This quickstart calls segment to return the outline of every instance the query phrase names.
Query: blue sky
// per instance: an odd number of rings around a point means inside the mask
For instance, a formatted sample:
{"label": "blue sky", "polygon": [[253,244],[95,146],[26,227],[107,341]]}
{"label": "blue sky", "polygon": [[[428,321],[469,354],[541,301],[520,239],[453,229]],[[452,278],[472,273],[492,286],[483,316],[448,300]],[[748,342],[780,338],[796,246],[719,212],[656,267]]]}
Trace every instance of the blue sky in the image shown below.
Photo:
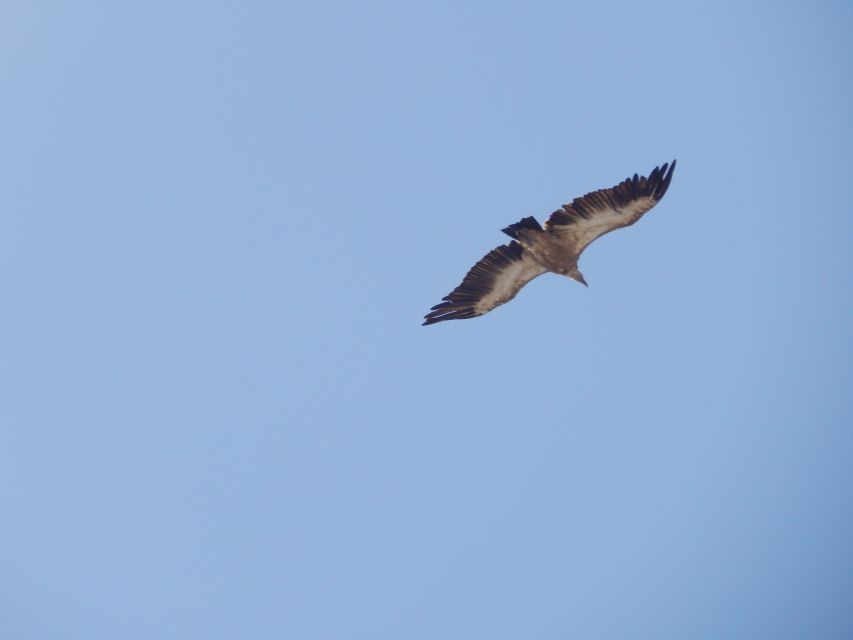
{"label": "blue sky", "polygon": [[[849,638],[853,632],[853,401],[851,397],[853,303],[850,214],[852,11],[846,3],[636,3],[12,2],[1,8],[0,290],[3,296],[0,425],[0,628],[8,638],[408,638]],[[589,289],[553,274],[536,279],[511,303],[482,318],[420,327],[421,318],[485,252],[506,240],[498,230],[528,214],[543,218],[565,201],[677,157],[678,167],[666,199],[637,225],[596,242],[580,261]]]}

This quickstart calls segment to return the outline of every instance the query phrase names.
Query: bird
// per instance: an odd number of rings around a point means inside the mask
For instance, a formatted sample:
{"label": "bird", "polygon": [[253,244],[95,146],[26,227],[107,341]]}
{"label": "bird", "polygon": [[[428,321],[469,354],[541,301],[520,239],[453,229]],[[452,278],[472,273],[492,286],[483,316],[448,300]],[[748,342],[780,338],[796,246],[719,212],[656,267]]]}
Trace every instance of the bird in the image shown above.
{"label": "bird", "polygon": [[445,321],[478,317],[511,300],[531,280],[547,272],[562,275],[588,286],[578,266],[578,259],[588,245],[606,233],[634,224],[660,201],[668,190],[676,164],[676,160],[653,169],[647,177],[636,174],[611,188],[590,192],[553,212],[543,226],[531,215],[501,230],[513,240],[489,252],[471,268],[460,285],[427,312],[423,326]]}

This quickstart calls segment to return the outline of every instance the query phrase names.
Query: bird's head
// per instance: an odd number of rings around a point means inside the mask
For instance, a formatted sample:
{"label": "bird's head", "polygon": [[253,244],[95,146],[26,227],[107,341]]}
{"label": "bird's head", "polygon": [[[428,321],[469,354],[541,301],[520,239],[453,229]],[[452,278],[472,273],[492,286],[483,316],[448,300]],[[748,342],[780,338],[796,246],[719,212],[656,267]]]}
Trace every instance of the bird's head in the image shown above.
{"label": "bird's head", "polygon": [[563,274],[572,279],[588,287],[588,285],[579,269],[576,266],[571,268],[564,271]]}

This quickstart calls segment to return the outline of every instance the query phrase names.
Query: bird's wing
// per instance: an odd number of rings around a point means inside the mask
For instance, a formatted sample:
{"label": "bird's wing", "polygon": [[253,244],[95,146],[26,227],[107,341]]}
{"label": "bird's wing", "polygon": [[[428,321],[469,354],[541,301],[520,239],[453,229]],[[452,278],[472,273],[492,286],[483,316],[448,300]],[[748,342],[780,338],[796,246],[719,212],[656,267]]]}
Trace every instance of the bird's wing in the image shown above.
{"label": "bird's wing", "polygon": [[593,241],[612,230],[631,225],[657,204],[666,192],[671,180],[676,163],[674,160],[671,165],[665,164],[661,167],[656,167],[647,178],[636,174],[612,188],[595,191],[578,198],[553,213],[545,224],[546,229],[556,234],[569,246],[577,256]]}
{"label": "bird's wing", "polygon": [[500,246],[492,250],[471,268],[460,285],[449,294],[426,315],[424,326],[446,320],[471,318],[482,315],[512,299],[526,283],[547,271],[518,243],[514,241],[506,245]]}

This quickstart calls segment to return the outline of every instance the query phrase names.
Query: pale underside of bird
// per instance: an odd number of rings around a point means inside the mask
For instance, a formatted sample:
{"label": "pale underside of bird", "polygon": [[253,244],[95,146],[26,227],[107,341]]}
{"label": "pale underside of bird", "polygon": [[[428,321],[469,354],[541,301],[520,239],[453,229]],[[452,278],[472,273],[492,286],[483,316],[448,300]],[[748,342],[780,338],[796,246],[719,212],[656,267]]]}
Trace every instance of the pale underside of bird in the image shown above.
{"label": "pale underside of bird", "polygon": [[543,227],[534,217],[527,217],[502,229],[514,240],[491,251],[472,267],[461,283],[426,315],[424,326],[447,320],[472,318],[483,315],[514,298],[521,288],[538,276],[551,271],[587,285],[578,267],[578,259],[588,245],[610,231],[632,225],[660,201],[668,189],[676,164],[674,160],[652,170],[648,177],[635,175],[612,188],[598,190],[575,199],[551,214]]}

